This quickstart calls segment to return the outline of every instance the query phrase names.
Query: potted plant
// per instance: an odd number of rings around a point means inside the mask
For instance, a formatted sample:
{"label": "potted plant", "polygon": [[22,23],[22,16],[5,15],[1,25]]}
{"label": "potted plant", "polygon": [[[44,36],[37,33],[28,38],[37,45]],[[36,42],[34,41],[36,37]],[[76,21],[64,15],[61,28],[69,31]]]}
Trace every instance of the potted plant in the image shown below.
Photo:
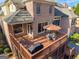
{"label": "potted plant", "polygon": [[6,54],[11,52],[10,48],[5,48],[4,51],[5,55]]}

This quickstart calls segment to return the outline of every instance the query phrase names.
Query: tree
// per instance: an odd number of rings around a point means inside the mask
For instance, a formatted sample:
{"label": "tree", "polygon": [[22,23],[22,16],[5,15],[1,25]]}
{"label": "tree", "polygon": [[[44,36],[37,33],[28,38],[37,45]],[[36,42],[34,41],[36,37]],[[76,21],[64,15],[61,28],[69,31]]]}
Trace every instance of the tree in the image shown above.
{"label": "tree", "polygon": [[73,6],[72,9],[75,10],[75,6]]}
{"label": "tree", "polygon": [[79,16],[79,3],[78,3],[74,10],[74,13]]}

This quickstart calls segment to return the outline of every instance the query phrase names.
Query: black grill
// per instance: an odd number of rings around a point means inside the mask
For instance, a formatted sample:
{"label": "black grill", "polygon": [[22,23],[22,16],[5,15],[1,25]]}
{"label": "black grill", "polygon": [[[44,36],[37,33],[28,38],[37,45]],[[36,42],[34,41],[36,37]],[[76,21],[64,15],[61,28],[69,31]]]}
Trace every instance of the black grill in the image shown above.
{"label": "black grill", "polygon": [[43,48],[43,45],[39,43],[33,45],[30,45],[32,46],[28,48],[29,52],[32,54],[33,54]]}

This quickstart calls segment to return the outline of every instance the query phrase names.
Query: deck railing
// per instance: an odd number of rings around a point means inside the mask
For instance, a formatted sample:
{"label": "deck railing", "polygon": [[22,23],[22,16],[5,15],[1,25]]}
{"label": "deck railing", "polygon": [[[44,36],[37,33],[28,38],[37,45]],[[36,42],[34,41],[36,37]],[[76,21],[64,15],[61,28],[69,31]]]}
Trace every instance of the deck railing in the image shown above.
{"label": "deck railing", "polygon": [[18,40],[11,34],[10,35],[11,41],[17,48],[23,56],[23,57],[29,59],[27,58],[31,59],[31,54],[26,50],[22,44],[20,44]]}
{"label": "deck railing", "polygon": [[67,34],[63,35],[62,37],[55,41],[47,47],[42,49],[31,56],[34,56],[31,58],[36,59],[36,58],[40,59],[44,57],[49,54],[49,53],[54,51],[54,50],[58,48],[56,47],[58,47],[67,41]]}
{"label": "deck railing", "polygon": [[34,59],[38,58],[39,59],[44,57],[48,54],[56,49],[58,48],[56,47],[58,47],[62,44],[67,41],[67,34],[64,35],[58,39],[53,42],[51,43],[53,44],[49,44],[49,46],[44,48],[37,52],[33,54],[29,53],[29,51],[21,44],[19,42],[11,33],[10,36],[12,42],[18,49],[23,56],[27,59],[29,58],[30,59]]}

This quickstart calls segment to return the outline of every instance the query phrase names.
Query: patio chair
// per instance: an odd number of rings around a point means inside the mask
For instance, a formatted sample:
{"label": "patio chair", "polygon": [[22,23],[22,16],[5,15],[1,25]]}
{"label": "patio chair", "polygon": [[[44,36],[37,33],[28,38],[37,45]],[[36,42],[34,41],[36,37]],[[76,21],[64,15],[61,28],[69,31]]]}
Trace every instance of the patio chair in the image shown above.
{"label": "patio chair", "polygon": [[50,40],[52,40],[52,36],[49,34],[45,36]]}
{"label": "patio chair", "polygon": [[49,33],[46,37],[50,40],[55,40],[56,38],[56,34],[54,33],[50,34]]}
{"label": "patio chair", "polygon": [[53,40],[56,40],[56,34],[54,33],[51,34]]}

